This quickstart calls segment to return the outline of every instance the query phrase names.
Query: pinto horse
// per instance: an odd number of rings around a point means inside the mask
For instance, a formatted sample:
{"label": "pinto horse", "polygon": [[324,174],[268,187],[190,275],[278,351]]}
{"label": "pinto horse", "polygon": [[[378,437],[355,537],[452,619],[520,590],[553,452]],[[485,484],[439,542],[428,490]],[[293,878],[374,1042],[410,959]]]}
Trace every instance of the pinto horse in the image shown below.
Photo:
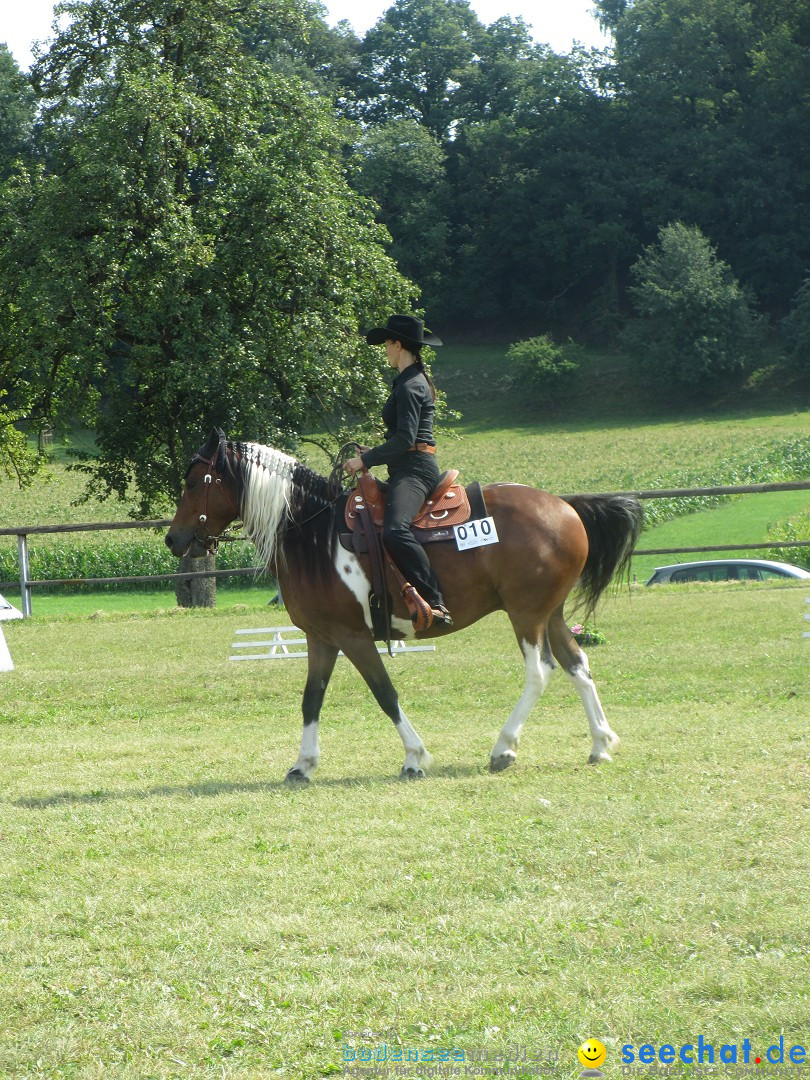
{"label": "pinto horse", "polygon": [[[339,481],[327,480],[284,453],[265,445],[230,441],[217,428],[190,462],[181,499],[165,540],[174,555],[202,555],[213,549],[224,528],[238,518],[262,561],[277,578],[290,618],[307,635],[308,673],[302,702],[303,732],[298,760],[287,774],[288,781],[308,781],[319,761],[318,722],[325,692],[340,650],[351,660],[400,734],[406,752],[401,776],[421,779],[432,758],[407,718],[374,641],[370,611],[368,558],[346,550],[337,542],[345,494]],[[576,585],[590,613],[615,574],[625,569],[641,528],[642,512],[638,502],[621,496],[574,496],[562,499],[519,483],[492,483],[483,488],[488,513],[494,521],[499,542],[460,551],[451,540],[429,544],[427,549],[453,619],[453,626],[437,625],[416,634],[394,580],[389,583],[395,599],[392,615],[393,636],[431,638],[463,629],[493,611],[506,610],[525,661],[525,689],[500,732],[489,759],[492,772],[513,765],[522,728],[557,663],[565,671],[581,697],[592,735],[590,763],[608,762],[619,741],[606,720],[586,657],[566,625],[562,608]]]}

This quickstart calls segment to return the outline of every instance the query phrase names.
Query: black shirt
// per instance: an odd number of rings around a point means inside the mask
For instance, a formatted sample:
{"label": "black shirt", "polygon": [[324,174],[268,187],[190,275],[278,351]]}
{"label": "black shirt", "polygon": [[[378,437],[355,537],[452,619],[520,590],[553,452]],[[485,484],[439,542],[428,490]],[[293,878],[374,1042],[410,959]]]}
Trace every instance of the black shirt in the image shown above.
{"label": "black shirt", "polygon": [[386,442],[365,452],[361,456],[363,463],[366,467],[395,463],[411,450],[417,441],[435,445],[433,430],[435,407],[430,387],[424,375],[418,366],[413,363],[394,379],[391,392],[382,409],[382,418],[386,426]]}

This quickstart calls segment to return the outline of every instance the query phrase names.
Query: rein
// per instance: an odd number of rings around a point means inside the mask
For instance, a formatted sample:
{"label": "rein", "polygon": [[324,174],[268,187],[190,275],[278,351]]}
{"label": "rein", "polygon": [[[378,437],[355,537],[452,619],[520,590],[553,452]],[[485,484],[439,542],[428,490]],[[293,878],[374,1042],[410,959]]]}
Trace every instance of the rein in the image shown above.
{"label": "rein", "polygon": [[329,509],[333,508],[340,498],[345,494],[348,489],[344,488],[342,482],[344,462],[357,453],[359,446],[355,443],[349,443],[343,445],[338,452],[333,468],[328,478],[327,490],[336,490],[337,494],[316,511],[305,518],[299,520],[291,518],[292,524],[297,527],[307,524]]}

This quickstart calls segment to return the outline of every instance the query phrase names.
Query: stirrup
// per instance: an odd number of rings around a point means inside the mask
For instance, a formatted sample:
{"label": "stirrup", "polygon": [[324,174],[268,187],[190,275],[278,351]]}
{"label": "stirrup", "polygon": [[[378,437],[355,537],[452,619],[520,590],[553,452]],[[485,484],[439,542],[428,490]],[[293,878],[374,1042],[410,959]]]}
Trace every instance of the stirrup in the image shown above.
{"label": "stirrup", "polygon": [[[429,625],[436,624],[451,627],[454,625],[453,620],[448,610],[442,606],[435,606],[430,609]],[[418,616],[418,612],[413,612],[411,616],[412,621],[416,623]]]}
{"label": "stirrup", "polygon": [[434,606],[432,609],[433,623],[443,625],[447,627],[453,627],[453,620],[448,610],[442,606]]}

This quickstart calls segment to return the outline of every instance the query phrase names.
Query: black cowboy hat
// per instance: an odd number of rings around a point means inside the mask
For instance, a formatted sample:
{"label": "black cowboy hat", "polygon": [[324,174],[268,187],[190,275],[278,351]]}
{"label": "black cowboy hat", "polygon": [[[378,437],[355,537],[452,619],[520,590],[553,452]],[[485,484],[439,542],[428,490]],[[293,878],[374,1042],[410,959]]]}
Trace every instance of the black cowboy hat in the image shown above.
{"label": "black cowboy hat", "polygon": [[406,348],[416,347],[420,348],[424,345],[435,346],[442,345],[442,341],[429,331],[425,331],[423,321],[413,316],[397,314],[390,317],[385,327],[378,327],[367,331],[365,335],[367,343],[374,345],[382,344],[389,340],[401,341]]}

